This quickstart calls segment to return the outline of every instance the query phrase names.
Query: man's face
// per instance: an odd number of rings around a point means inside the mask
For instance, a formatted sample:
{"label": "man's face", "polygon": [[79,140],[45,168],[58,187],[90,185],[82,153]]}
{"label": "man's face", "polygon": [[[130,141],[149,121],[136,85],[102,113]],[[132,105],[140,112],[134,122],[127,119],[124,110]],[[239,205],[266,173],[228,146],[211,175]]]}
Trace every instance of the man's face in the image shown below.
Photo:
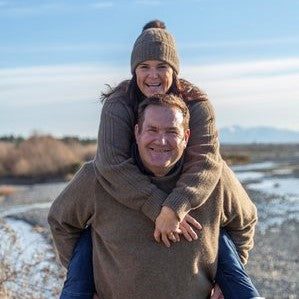
{"label": "man's face", "polygon": [[182,112],[177,108],[173,107],[149,105],[145,110],[144,115],[144,119],[142,125],[142,129],[135,125],[135,135],[141,160],[142,160],[144,166],[149,170],[154,173],[155,176],[165,176],[181,157],[188,141],[190,133],[189,129],[184,129],[183,124],[183,120],[184,120]]}

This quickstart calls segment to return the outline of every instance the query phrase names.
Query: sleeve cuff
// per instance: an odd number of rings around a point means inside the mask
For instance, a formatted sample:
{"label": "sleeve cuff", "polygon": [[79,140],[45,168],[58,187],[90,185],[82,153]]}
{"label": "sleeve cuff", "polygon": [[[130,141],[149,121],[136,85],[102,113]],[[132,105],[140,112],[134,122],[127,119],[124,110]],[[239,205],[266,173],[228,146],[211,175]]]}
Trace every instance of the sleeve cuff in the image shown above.
{"label": "sleeve cuff", "polygon": [[163,206],[166,206],[170,208],[176,213],[178,217],[180,222],[181,222],[186,215],[191,209],[191,205],[189,201],[186,198],[186,196],[175,197],[171,197],[171,194],[163,204]]}
{"label": "sleeve cuff", "polygon": [[149,218],[154,222],[159,214],[160,214],[163,202],[164,202],[167,196],[164,192],[159,189],[157,189],[156,192],[155,192],[150,196],[142,207],[141,210],[145,216],[146,215]]}

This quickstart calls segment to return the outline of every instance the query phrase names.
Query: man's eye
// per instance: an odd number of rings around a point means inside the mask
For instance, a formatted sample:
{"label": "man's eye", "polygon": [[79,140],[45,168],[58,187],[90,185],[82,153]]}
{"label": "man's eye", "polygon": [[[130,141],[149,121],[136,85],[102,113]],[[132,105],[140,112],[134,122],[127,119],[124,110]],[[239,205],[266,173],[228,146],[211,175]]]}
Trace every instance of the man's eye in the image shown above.
{"label": "man's eye", "polygon": [[173,135],[177,135],[180,134],[176,131],[170,131],[166,133]]}

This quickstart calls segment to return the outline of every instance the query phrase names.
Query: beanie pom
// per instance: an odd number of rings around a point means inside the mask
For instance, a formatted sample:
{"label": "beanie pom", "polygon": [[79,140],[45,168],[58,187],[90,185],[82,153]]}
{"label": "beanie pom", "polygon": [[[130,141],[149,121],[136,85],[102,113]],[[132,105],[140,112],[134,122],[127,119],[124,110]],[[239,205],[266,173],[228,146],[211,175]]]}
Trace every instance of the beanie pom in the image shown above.
{"label": "beanie pom", "polygon": [[149,22],[144,25],[143,30],[142,32],[148,29],[153,28],[166,29],[166,27],[165,23],[159,20],[153,20]]}

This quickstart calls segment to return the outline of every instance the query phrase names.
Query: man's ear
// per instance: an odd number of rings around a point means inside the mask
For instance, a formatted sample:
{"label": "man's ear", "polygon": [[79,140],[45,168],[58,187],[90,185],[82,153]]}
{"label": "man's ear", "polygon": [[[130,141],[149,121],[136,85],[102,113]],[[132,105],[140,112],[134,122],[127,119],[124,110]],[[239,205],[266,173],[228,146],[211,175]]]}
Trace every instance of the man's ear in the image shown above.
{"label": "man's ear", "polygon": [[137,143],[138,140],[139,134],[139,127],[137,123],[134,128],[135,139]]}
{"label": "man's ear", "polygon": [[189,128],[185,130],[184,134],[185,148],[187,146],[190,135],[190,129]]}

